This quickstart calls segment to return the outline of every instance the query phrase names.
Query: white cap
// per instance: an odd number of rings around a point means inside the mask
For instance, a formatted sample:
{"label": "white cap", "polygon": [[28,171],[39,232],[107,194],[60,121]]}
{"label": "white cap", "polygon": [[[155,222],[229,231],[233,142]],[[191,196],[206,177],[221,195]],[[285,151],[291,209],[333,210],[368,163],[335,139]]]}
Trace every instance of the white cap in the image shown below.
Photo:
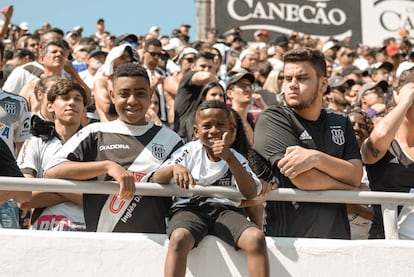
{"label": "white cap", "polygon": [[335,46],[337,45],[332,41],[327,41],[322,48],[322,52],[324,53],[328,50],[334,47]]}
{"label": "white cap", "polygon": [[195,49],[190,47],[187,47],[183,49],[175,59],[174,57],[174,62],[178,64],[183,57],[188,54],[193,54],[197,55],[198,53],[199,52]]}
{"label": "white cap", "polygon": [[21,22],[19,25],[19,26],[21,30],[25,30],[25,31],[29,30],[30,26],[27,22]]}
{"label": "white cap", "polygon": [[169,42],[169,43],[162,49],[166,51],[172,50],[176,50],[182,47],[183,45],[183,44],[179,38],[171,38]]}
{"label": "white cap", "polygon": [[152,26],[149,30],[149,33],[155,32],[160,30],[160,27],[156,26]]}
{"label": "white cap", "polygon": [[414,67],[414,63],[406,61],[405,61],[403,62],[399,65],[399,66],[396,71],[396,77],[399,78],[400,78],[401,75],[404,71],[413,69]]}

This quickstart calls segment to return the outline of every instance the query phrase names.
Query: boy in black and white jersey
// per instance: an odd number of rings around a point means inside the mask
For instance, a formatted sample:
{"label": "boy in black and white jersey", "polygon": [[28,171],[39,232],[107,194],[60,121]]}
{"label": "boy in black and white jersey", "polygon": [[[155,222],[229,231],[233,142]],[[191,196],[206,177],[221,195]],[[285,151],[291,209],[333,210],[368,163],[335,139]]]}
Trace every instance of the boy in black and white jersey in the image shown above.
{"label": "boy in black and white jersey", "polygon": [[[240,154],[231,148],[235,127],[232,123],[230,109],[224,102],[215,100],[202,103],[198,108],[195,116],[194,135],[198,140],[189,142],[174,153],[153,175],[153,182],[168,183],[172,180],[182,189],[188,189],[191,185],[232,187],[238,189],[246,199],[253,199],[261,192],[262,184],[250,168],[246,159]],[[208,234],[217,236],[237,249],[242,249],[247,253],[248,269],[251,276],[269,276],[269,264],[264,234],[254,223],[247,220],[237,209],[241,202],[233,199],[214,197],[206,197],[195,195],[190,198],[178,198],[172,209],[173,214],[167,230],[170,240],[165,265],[164,276],[185,276],[187,256],[190,250],[198,245],[201,240]]]}
{"label": "boy in black and white jersey", "polygon": [[84,194],[83,203],[87,231],[165,233],[165,218],[171,203],[171,197],[143,197],[135,195],[135,182],[147,181],[147,174],[155,170],[176,149],[183,144],[178,135],[165,127],[155,126],[151,123],[146,122],[145,115],[150,103],[151,96],[149,78],[144,68],[136,64],[128,63],[118,67],[113,76],[113,90],[110,95],[118,114],[118,119],[113,121],[88,125],[68,140],[48,165],[45,174],[49,178],[67,178],[79,180],[114,180],[119,183],[120,188],[119,195]]}

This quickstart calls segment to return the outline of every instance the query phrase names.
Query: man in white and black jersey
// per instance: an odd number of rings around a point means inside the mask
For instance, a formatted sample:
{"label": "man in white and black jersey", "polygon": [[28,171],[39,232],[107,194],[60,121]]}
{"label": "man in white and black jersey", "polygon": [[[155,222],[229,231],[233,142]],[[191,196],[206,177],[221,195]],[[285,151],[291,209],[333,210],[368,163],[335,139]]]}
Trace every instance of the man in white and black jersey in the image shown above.
{"label": "man in white and black jersey", "polygon": [[120,188],[119,195],[84,194],[83,203],[87,231],[165,233],[165,219],[171,204],[171,197],[163,197],[141,196],[135,195],[135,182],[148,181],[149,174],[155,170],[176,149],[183,144],[178,135],[168,128],[157,126],[146,122],[145,115],[150,103],[151,94],[150,89],[150,82],[145,68],[137,64],[128,63],[117,67],[113,77],[113,90],[110,95],[118,114],[118,119],[113,121],[89,124],[67,141],[47,166],[45,170],[45,176],[49,178],[68,178],[80,180],[114,180],[119,183]]}
{"label": "man in white and black jersey", "polygon": [[[254,150],[258,153],[256,161],[256,167],[259,178],[267,179],[276,178],[279,182],[279,187],[312,190],[336,189],[343,190],[359,190],[362,176],[362,165],[358,146],[351,123],[341,114],[326,111],[322,107],[322,99],[328,85],[325,57],[320,51],[308,48],[287,51],[284,56],[284,77],[283,88],[287,107],[271,107],[262,112],[256,124],[254,139]],[[268,201],[266,206],[267,220],[266,233],[273,236],[298,237],[335,238],[350,239],[350,231],[346,208],[344,204]]]}

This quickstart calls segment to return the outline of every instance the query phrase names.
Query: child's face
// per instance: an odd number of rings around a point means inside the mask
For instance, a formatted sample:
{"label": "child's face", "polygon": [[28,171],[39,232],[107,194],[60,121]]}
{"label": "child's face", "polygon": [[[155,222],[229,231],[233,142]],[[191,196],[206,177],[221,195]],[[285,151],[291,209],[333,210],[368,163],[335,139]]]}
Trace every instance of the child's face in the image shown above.
{"label": "child's face", "polygon": [[209,148],[213,145],[214,141],[221,140],[224,133],[227,132],[232,136],[233,130],[230,118],[228,114],[222,109],[216,108],[211,108],[200,111],[196,119],[196,123],[194,126],[194,133],[195,137],[199,139],[203,145]]}
{"label": "child's face", "polygon": [[66,94],[57,96],[53,103],[49,102],[48,105],[48,112],[54,113],[55,121],[59,121],[68,125],[80,125],[82,117],[85,111],[84,100],[81,94],[78,90],[72,90]]}
{"label": "child's face", "polygon": [[114,104],[120,120],[128,124],[135,125],[146,125],[145,114],[147,110],[150,105],[150,88],[148,83],[144,77],[119,77],[114,83],[114,89],[111,93],[111,97]]}
{"label": "child's face", "polygon": [[223,90],[218,87],[213,87],[206,93],[205,97],[205,101],[214,100],[220,101],[224,102],[224,94]]}

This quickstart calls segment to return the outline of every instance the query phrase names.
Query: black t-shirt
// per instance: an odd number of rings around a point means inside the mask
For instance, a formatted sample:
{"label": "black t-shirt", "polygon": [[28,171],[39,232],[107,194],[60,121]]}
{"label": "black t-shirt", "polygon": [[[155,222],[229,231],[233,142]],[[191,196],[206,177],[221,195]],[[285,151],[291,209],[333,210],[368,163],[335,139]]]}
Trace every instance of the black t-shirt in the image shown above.
{"label": "black t-shirt", "polygon": [[[302,118],[287,107],[272,106],[262,112],[256,123],[254,143],[255,158],[257,173],[260,178],[268,179],[272,177],[277,179],[281,188],[297,188],[290,180],[283,175],[275,165],[284,155],[287,147],[297,145],[310,149],[316,149],[332,156],[346,160],[355,159],[360,159],[359,148],[351,124],[344,115],[323,110],[317,121],[309,121]],[[277,236],[302,237],[335,238],[350,239],[350,233],[345,204],[308,203],[269,201],[266,206],[267,220],[266,235]]]}
{"label": "black t-shirt", "polygon": [[17,165],[16,159],[14,157],[8,146],[3,140],[4,139],[0,139],[0,176],[13,177],[23,177],[23,175]]}
{"label": "black t-shirt", "polygon": [[[414,162],[406,154],[396,140],[393,140],[389,148],[383,158],[374,164],[367,164],[366,168],[371,190],[375,191],[398,192],[404,192],[408,193],[414,186]],[[374,216],[369,234],[370,238],[385,238],[384,232],[382,214],[380,205],[374,205]]]}
{"label": "black t-shirt", "polygon": [[185,74],[181,80],[178,87],[177,94],[175,99],[174,108],[175,113],[174,122],[174,129],[182,139],[183,137],[187,142],[192,140],[193,132],[192,127],[195,121],[195,115],[197,108],[201,102],[201,91],[203,86],[196,85],[192,84],[191,80],[194,75],[198,71],[190,71]]}

